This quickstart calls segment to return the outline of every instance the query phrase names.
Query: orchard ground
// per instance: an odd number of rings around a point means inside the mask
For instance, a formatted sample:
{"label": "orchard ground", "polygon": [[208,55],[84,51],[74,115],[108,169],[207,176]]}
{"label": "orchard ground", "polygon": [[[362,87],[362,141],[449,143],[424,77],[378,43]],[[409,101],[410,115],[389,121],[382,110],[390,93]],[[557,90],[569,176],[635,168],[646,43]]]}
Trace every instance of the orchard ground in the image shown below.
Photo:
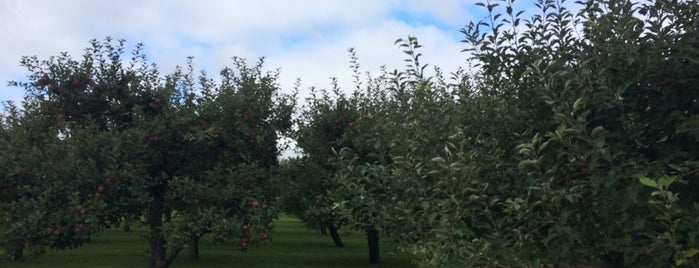
{"label": "orchard ground", "polygon": [[[282,268],[319,267],[377,267],[384,268],[413,266],[408,255],[396,253],[393,245],[382,243],[383,253],[380,265],[369,265],[367,258],[367,249],[366,236],[362,233],[341,231],[345,244],[345,248],[335,248],[330,237],[321,235],[304,227],[298,219],[282,215],[274,224],[273,242],[269,244],[254,246],[246,252],[239,249],[235,241],[229,241],[223,244],[215,244],[210,239],[204,240],[200,246],[201,260],[194,263],[188,260],[185,253],[176,259],[171,267],[278,267]],[[19,262],[9,262],[0,259],[0,266],[14,268],[37,267],[50,267],[54,268],[67,267],[142,267],[148,264],[146,241],[141,237],[148,232],[143,228],[135,228],[130,232],[125,232],[119,229],[113,229],[95,238],[90,242],[76,249],[61,251],[50,251],[38,258]]]}

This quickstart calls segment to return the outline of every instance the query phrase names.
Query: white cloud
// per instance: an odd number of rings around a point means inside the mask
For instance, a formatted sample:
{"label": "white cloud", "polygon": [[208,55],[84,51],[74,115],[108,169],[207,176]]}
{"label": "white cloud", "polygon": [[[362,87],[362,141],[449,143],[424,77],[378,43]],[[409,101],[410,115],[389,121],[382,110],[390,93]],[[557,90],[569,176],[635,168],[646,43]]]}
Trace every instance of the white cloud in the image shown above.
{"label": "white cloud", "polygon": [[[4,41],[0,43],[0,80],[0,99],[18,99],[22,92],[18,89],[4,87],[4,81],[20,79],[27,74],[17,63],[22,55],[37,55],[42,59],[65,50],[78,59],[91,38],[101,39],[107,36],[126,39],[130,45],[140,42],[144,42],[148,57],[160,66],[162,73],[171,72],[176,64],[183,65],[187,56],[194,56],[196,65],[215,75],[222,66],[229,65],[231,56],[247,57],[253,62],[257,57],[266,56],[268,69],[282,68],[281,84],[286,90],[290,90],[296,78],[302,77],[305,88],[314,85],[328,88],[329,76],[337,76],[343,86],[351,83],[347,49],[354,46],[357,50],[362,70],[376,72],[381,65],[387,65],[389,69],[402,67],[404,57],[393,42],[408,35],[417,36],[423,45],[423,62],[438,65],[449,71],[464,64],[465,56],[459,52],[463,47],[455,37],[459,28],[468,22],[471,3],[455,0],[428,1],[412,0],[398,0],[382,1],[369,0],[347,1],[299,0],[284,2],[268,0],[248,1],[171,1],[165,2],[152,0],[136,1],[78,0],[74,1],[0,0],[0,27]],[[406,17],[394,17],[398,13],[410,15]]]}
{"label": "white cloud", "polygon": [[103,0],[43,1],[35,0],[0,0],[0,32],[4,33],[0,46],[0,100],[21,100],[23,90],[4,86],[7,80],[22,80],[28,73],[19,66],[19,59],[26,55],[37,55],[42,60],[65,50],[78,59],[90,39],[101,39],[107,36],[127,40],[128,47],[143,41],[147,56],[159,66],[162,74],[173,71],[175,65],[183,65],[188,56],[195,56],[195,65],[215,76],[222,67],[230,65],[232,56],[246,57],[251,62],[262,56],[266,57],[266,67],[271,70],[281,68],[280,84],[285,91],[290,92],[297,78],[303,81],[301,98],[305,98],[308,87],[330,88],[330,76],[337,77],[341,86],[349,92],[353,87],[347,48],[356,47],[362,71],[377,74],[380,66],[386,65],[389,70],[403,67],[405,57],[394,43],[397,38],[405,38],[409,35],[416,36],[424,47],[422,62],[440,66],[446,71],[452,71],[465,62],[465,55],[459,52],[463,47],[458,38],[458,29],[468,23],[472,2],[456,0],[425,1],[419,0],[356,0],[352,1],[306,0],[283,1],[261,0],[254,1],[180,0],[176,1],[136,0],[111,1]]}

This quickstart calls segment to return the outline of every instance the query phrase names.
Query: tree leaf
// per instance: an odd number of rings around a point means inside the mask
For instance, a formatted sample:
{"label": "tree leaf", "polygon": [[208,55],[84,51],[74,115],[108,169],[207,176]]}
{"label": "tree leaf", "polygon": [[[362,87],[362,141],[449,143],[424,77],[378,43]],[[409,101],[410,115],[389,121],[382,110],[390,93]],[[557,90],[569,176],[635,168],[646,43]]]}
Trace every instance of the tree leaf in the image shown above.
{"label": "tree leaf", "polygon": [[638,179],[642,184],[650,187],[657,188],[658,186],[657,182],[647,177],[642,177]]}
{"label": "tree leaf", "polygon": [[662,177],[657,180],[657,185],[662,187],[666,187],[673,183],[675,178],[673,177]]}

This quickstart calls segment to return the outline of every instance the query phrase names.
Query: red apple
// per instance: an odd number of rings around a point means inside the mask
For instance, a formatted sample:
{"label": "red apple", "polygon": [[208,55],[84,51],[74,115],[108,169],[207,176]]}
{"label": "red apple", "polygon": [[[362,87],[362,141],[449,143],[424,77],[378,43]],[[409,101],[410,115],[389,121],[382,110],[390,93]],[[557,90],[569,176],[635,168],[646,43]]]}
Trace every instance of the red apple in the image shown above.
{"label": "red apple", "polygon": [[36,82],[35,85],[35,86],[39,87],[43,87],[47,85],[49,83],[49,79],[47,74],[44,74],[41,79]]}
{"label": "red apple", "polygon": [[103,185],[99,185],[97,188],[97,192],[102,193],[104,192],[105,188]]}
{"label": "red apple", "polygon": [[81,223],[75,228],[75,232],[78,233],[82,233],[87,231],[89,229],[82,223]]}
{"label": "red apple", "polygon": [[260,206],[259,205],[258,201],[253,201],[252,203],[252,207],[256,209]]}

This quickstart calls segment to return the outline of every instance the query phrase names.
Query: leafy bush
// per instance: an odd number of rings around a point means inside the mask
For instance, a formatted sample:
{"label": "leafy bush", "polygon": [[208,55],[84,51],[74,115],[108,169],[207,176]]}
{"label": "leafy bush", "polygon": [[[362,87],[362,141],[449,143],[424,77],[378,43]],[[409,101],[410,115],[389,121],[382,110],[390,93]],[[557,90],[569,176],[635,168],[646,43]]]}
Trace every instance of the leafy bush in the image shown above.
{"label": "leafy bush", "polygon": [[697,152],[696,145],[697,81],[697,3],[662,1],[644,3],[593,0],[578,2],[579,12],[571,12],[564,1],[536,1],[540,13],[525,19],[514,10],[512,1],[490,1],[478,4],[489,11],[488,20],[469,24],[463,30],[473,66],[472,76],[457,71],[447,83],[440,72],[425,78],[416,39],[398,40],[408,57],[405,71],[381,74],[365,83],[367,89],[354,94],[361,117],[351,147],[339,152],[336,199],[353,221],[386,233],[415,255],[417,264],[427,267],[458,266],[528,266],[582,264],[645,267],[697,264],[696,223]]}

